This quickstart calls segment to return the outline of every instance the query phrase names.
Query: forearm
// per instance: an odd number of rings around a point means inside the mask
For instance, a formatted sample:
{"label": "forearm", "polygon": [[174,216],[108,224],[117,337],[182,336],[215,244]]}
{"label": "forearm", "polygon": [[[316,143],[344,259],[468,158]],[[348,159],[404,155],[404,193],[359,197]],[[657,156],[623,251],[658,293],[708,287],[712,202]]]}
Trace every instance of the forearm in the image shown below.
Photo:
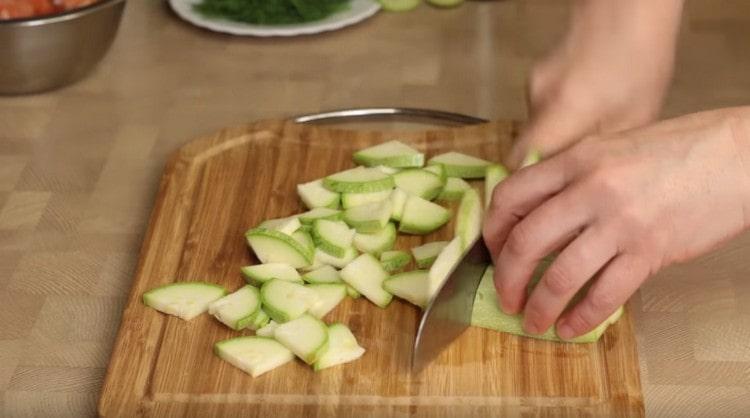
{"label": "forearm", "polygon": [[743,186],[741,195],[745,197],[743,209],[744,215],[744,229],[750,228],[750,106],[743,106],[734,108],[726,109],[729,129],[734,146],[736,148],[737,162],[742,171],[745,175],[740,182]]}
{"label": "forearm", "polygon": [[[657,68],[663,69],[667,78],[671,75],[684,0],[576,0],[572,8],[569,37],[574,48],[586,48],[600,41],[612,43],[614,39],[621,48],[625,45],[629,46],[629,51],[618,50],[612,52],[618,54],[626,54],[634,59],[637,57],[658,62]],[[636,61],[632,65],[639,65]]]}

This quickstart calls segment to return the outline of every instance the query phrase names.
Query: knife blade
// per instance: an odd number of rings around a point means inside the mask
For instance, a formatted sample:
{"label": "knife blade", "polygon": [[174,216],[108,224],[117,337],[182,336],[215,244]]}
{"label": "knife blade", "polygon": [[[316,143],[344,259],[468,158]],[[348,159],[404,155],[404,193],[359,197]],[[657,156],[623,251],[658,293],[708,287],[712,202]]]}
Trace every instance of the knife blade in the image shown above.
{"label": "knife blade", "polygon": [[466,330],[470,326],[474,301],[478,286],[486,269],[491,263],[491,259],[488,249],[480,235],[473,243],[469,250],[451,272],[423,313],[414,342],[412,358],[412,371],[417,374]]}

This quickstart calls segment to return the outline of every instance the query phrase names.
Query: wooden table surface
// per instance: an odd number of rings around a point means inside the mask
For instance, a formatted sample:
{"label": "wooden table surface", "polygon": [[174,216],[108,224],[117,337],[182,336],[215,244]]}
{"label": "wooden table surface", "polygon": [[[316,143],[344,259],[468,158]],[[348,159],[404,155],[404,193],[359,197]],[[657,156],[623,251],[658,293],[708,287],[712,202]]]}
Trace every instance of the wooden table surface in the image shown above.
{"label": "wooden table surface", "polygon": [[[490,118],[524,118],[523,87],[528,64],[561,35],[566,21],[566,5],[560,2],[474,2],[449,12],[423,7],[409,14],[382,14],[359,26],[326,35],[285,40],[241,39],[208,33],[179,22],[158,1],[132,0],[128,4],[121,31],[109,55],[93,75],[72,87],[42,95],[0,99],[0,417],[92,416],[161,172],[168,155],[190,139],[228,125],[331,108],[374,105],[397,105],[445,109]],[[750,234],[701,260],[668,270],[646,284],[634,299],[635,315],[647,416],[748,416],[750,404]],[[673,115],[707,108],[750,103],[750,1],[690,0],[687,6],[675,82],[664,114]]]}

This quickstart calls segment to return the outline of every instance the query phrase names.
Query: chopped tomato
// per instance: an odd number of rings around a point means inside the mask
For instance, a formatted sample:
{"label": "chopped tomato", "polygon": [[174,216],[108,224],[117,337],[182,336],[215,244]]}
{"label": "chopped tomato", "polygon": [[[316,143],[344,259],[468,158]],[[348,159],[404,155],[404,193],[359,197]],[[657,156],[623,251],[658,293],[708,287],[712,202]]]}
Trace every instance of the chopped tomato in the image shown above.
{"label": "chopped tomato", "polygon": [[0,20],[35,17],[53,14],[75,9],[92,4],[99,0],[0,0]]}

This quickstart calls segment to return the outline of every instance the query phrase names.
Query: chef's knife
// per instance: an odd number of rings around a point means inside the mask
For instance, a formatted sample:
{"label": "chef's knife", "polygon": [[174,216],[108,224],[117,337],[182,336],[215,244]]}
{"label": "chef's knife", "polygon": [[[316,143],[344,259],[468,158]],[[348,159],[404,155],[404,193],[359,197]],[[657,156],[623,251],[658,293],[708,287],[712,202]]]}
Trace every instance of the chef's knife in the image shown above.
{"label": "chef's knife", "polygon": [[474,242],[468,251],[448,276],[436,295],[426,308],[420,322],[414,342],[412,362],[412,371],[418,373],[466,330],[470,326],[473,306],[477,289],[486,269],[491,263],[489,251],[480,235]]}

